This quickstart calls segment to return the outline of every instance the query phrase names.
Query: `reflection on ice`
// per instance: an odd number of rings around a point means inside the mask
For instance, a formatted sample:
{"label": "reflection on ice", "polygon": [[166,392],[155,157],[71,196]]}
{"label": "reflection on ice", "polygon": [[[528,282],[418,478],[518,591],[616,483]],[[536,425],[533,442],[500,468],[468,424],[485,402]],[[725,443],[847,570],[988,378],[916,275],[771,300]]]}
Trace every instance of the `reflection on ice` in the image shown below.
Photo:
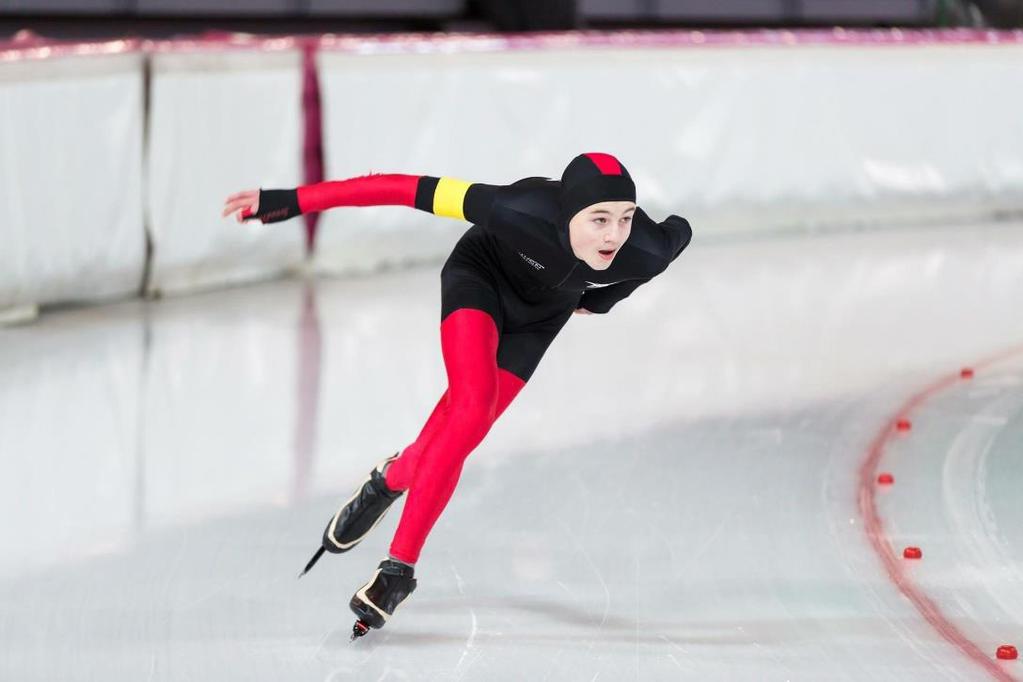
{"label": "reflection on ice", "polygon": [[[445,385],[438,340],[439,267],[346,280],[286,281],[149,303],[135,302],[53,313],[26,327],[0,329],[0,550],[0,678],[7,679],[502,679],[922,679],[971,679],[974,672],[888,585],[855,520],[856,467],[871,436],[893,408],[924,382],[1023,341],[1023,225],[993,225],[731,242],[695,243],[675,266],[606,316],[576,316],[552,347],[530,384],[469,461],[459,490],[424,551],[418,592],[389,627],[349,647],[347,599],[385,550],[398,515],[392,514],[363,547],[293,581],[336,504],[381,456],[411,442]],[[919,578],[952,600],[966,595],[981,637],[1020,617],[1021,594],[982,595],[1011,579],[1023,548],[1018,504],[1021,378],[1010,366],[931,406],[944,427],[913,429],[918,449],[891,463],[900,495],[883,496],[894,532],[929,539]],[[954,564],[966,553],[987,560]]]}

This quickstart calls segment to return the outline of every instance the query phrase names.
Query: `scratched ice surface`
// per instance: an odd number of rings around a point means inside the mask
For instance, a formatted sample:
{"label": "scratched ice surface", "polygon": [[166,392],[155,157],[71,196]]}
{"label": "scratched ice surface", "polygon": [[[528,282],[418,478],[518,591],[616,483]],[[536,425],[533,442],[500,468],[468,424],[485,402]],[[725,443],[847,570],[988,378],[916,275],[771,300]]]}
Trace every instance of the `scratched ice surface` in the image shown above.
{"label": "scratched ice surface", "polygon": [[[898,589],[868,541],[857,502],[858,472],[876,434],[910,396],[950,372],[1023,344],[1023,224],[884,231],[740,242],[697,239],[670,271],[603,316],[574,316],[525,391],[470,459],[455,497],[428,542],[417,571],[420,587],[387,627],[351,644],[348,600],[383,556],[398,516],[393,512],[363,545],[344,556],[328,556],[302,581],[295,576],[319,541],[324,523],[374,462],[413,439],[444,385],[438,338],[438,267],[315,284],[287,281],[144,304],[133,302],[51,313],[32,325],[0,332],[0,680],[936,680],[1023,679],[1023,661],[984,668],[926,619]],[[1017,354],[935,394],[916,409],[912,434],[893,442],[881,463],[897,480],[876,502],[892,547],[919,543],[926,554],[906,575],[941,608],[943,621],[992,658],[997,644],[1023,642],[1023,363]]]}

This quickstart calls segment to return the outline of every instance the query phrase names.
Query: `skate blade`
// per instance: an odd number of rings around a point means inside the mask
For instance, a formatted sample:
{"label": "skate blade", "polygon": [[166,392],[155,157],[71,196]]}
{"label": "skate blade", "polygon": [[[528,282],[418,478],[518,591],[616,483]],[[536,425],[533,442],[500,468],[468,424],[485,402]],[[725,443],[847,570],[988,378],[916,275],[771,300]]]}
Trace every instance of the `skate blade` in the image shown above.
{"label": "skate blade", "polygon": [[325,548],[321,546],[312,557],[307,564],[302,572],[298,576],[299,579],[309,572],[314,565],[315,565],[325,552]]}
{"label": "skate blade", "polygon": [[353,627],[352,633],[350,641],[354,641],[358,638],[365,636],[369,632],[370,628],[362,619],[356,621]]}

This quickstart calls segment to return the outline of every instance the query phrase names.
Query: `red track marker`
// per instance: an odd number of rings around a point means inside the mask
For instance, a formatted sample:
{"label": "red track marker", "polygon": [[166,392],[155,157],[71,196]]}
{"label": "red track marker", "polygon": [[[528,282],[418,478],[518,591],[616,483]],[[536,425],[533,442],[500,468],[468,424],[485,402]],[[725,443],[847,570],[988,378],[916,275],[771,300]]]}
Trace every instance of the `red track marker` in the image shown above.
{"label": "red track marker", "polygon": [[[877,508],[878,488],[876,484],[877,467],[885,452],[886,445],[894,439],[895,435],[890,422],[884,422],[866,450],[859,470],[858,505],[867,539],[883,566],[890,580],[912,604],[927,623],[943,638],[958,649],[992,679],[998,682],[1021,682],[1014,676],[1009,674],[1004,666],[992,658],[990,650],[985,651],[963,634],[921,587],[913,582],[911,572],[904,562],[898,561],[897,551],[888,538]],[[954,386],[962,380],[957,374],[950,373],[912,395],[892,417],[908,413],[937,394]],[[1023,344],[989,357],[974,365],[975,368],[985,368],[1008,358],[1023,354]]]}
{"label": "red track marker", "polygon": [[961,378],[965,379],[969,379],[973,378],[974,374],[974,370],[971,368],[962,368],[960,374]]}
{"label": "red track marker", "polygon": [[910,420],[906,419],[899,419],[896,424],[897,431],[909,431],[912,427]]}
{"label": "red track marker", "polygon": [[916,547],[905,547],[903,554],[904,558],[909,559],[922,559],[922,552],[920,548]]}
{"label": "red track marker", "polygon": [[1016,660],[1018,657],[1018,652],[1015,646],[1009,645],[1003,645],[998,647],[996,655],[999,660]]}
{"label": "red track marker", "polygon": [[879,485],[892,485],[894,482],[894,476],[890,473],[882,473],[878,475],[877,481]]}

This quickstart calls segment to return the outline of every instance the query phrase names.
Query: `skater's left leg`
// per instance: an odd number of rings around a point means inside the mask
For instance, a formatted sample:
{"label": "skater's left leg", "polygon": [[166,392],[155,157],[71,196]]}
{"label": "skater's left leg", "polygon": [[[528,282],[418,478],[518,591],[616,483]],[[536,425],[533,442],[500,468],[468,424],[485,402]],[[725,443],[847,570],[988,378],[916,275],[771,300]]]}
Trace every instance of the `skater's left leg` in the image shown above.
{"label": "skater's left leg", "polygon": [[[491,418],[487,419],[472,406],[482,402],[472,394],[483,395],[486,391],[467,389],[465,364],[467,347],[481,348],[480,342],[466,344],[455,334],[451,334],[443,350],[449,370],[449,403],[445,408],[451,417],[438,423],[438,431],[419,455],[413,479],[409,483],[409,495],[390,549],[390,556],[408,564],[414,564],[418,558],[427,536],[452,495],[460,477],[464,461],[484,437],[498,417],[516,397],[533,373],[550,344],[570,314],[571,310],[555,320],[549,328],[532,332],[501,333],[495,355],[488,345],[485,354],[476,356],[474,374],[487,378],[496,370],[499,397]],[[475,316],[482,321],[484,314]],[[465,403],[460,406],[459,395]],[[449,319],[464,311],[457,311]]]}
{"label": "skater's left leg", "polygon": [[496,418],[499,381],[497,358],[499,332],[494,320],[486,311],[470,308],[462,308],[454,311],[443,319],[441,327],[442,351],[448,376],[448,392],[447,417],[425,450],[421,453],[391,550],[391,556],[408,564],[414,564],[427,535],[449,499],[457,483],[464,460],[485,436]]}
{"label": "skater's left leg", "polygon": [[404,491],[409,487],[420,455],[446,420],[447,414],[448,391],[445,390],[427,420],[415,441],[401,450],[398,458],[388,466],[385,472],[387,486],[393,491]]}
{"label": "skater's left leg", "polygon": [[[437,432],[445,427],[450,411],[448,400],[449,391],[445,391],[416,441],[405,448],[398,459],[392,462],[386,469],[386,482],[389,489],[396,491],[403,491],[408,489],[412,483],[422,454],[429,446]],[[526,384],[519,377],[499,367],[498,372],[498,394],[494,422],[500,417]]]}
{"label": "skater's left leg", "polygon": [[[487,342],[496,345],[504,327],[503,306],[492,275],[468,266],[453,254],[441,271],[441,306],[440,325],[442,352],[445,344],[462,343],[457,341],[454,327],[445,323],[457,312],[460,320],[466,315],[479,319],[481,315],[488,317],[493,324],[484,325],[488,334],[491,327],[496,327],[496,336]],[[423,453],[427,450],[438,433],[444,431],[451,416],[451,379],[449,370],[449,386],[441,397],[416,440],[402,451],[400,456],[386,470],[386,485],[394,491],[404,491],[411,486]],[[499,392],[496,413],[500,414],[502,397]],[[464,333],[473,327],[462,323],[460,334]],[[468,348],[472,343],[464,343]]]}
{"label": "skater's left leg", "polygon": [[[442,346],[449,375],[449,391],[437,406],[423,434],[429,436],[417,454],[408,500],[392,544],[390,557],[382,562],[369,582],[357,591],[349,605],[359,619],[353,629],[353,639],[383,625],[416,586],[413,566],[430,530],[450,498],[459,478],[463,461],[524,386],[559,329],[572,313],[570,309],[547,329],[521,333],[500,333],[495,358],[492,349],[493,325],[487,323],[487,313],[470,309],[452,314],[454,323],[445,329],[442,322]],[[492,409],[474,409],[474,403],[487,407],[490,403],[492,369],[497,379],[497,398]],[[463,421],[467,418],[475,423],[476,435],[466,441]],[[477,398],[467,401],[459,398],[468,386],[474,386]],[[484,380],[460,381],[468,370]],[[459,351],[459,345],[465,345],[464,353]]]}

